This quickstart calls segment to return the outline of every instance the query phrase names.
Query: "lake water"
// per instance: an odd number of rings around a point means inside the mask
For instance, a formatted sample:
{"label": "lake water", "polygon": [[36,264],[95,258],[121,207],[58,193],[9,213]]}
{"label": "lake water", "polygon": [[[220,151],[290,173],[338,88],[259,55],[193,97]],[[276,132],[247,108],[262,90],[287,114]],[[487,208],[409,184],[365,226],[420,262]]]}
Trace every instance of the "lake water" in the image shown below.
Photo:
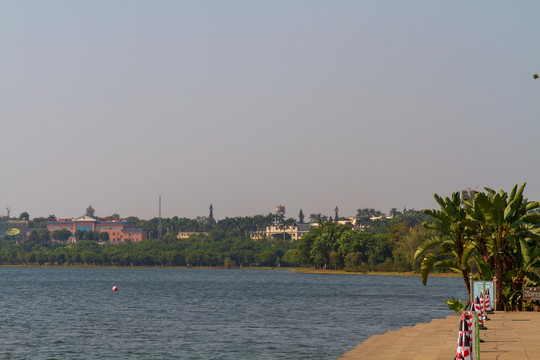
{"label": "lake water", "polygon": [[[461,278],[429,278],[427,287],[423,286],[419,278],[394,276],[297,274],[287,271],[183,269],[160,269],[0,268],[0,359],[289,359],[334,359],[372,335],[453,314],[443,302],[453,296],[465,299],[466,291]],[[116,292],[111,291],[114,284],[120,289]]]}

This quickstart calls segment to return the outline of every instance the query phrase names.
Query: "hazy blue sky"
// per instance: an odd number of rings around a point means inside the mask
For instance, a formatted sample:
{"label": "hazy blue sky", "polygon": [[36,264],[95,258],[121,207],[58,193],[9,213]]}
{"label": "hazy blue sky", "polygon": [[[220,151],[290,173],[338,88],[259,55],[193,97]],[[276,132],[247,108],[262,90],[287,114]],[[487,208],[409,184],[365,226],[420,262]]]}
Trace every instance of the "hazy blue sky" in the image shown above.
{"label": "hazy blue sky", "polygon": [[279,203],[286,206],[288,216],[297,217],[298,212],[331,214],[337,204],[341,215],[354,215],[357,208],[371,207],[387,213],[391,208],[435,208],[434,192],[445,196],[464,188],[500,187],[509,191],[514,184],[527,182],[525,194],[530,200],[540,200],[540,81],[531,76],[540,70],[540,1],[252,1],[39,1],[1,0],[0,5],[0,114],[1,128],[0,215],[9,203],[13,216],[27,210],[31,216],[77,217],[91,203],[100,217],[116,213],[147,218],[158,216],[158,194],[162,195],[162,216],[205,217],[212,202],[216,218],[270,213]]}

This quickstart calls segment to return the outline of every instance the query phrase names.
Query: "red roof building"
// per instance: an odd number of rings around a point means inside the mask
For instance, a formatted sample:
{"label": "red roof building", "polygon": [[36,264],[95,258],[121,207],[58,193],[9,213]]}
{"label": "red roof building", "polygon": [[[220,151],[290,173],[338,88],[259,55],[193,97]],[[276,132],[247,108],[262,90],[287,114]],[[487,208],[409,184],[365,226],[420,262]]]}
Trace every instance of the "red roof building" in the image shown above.
{"label": "red roof building", "polygon": [[86,215],[80,217],[75,219],[57,219],[54,221],[49,221],[47,224],[47,230],[51,232],[58,230],[68,229],[74,236],[78,230],[85,231],[95,231],[101,233],[106,231],[109,235],[109,242],[116,243],[121,243],[129,241],[133,242],[142,241],[148,237],[148,232],[144,230],[135,228],[135,225],[120,219],[97,219]]}

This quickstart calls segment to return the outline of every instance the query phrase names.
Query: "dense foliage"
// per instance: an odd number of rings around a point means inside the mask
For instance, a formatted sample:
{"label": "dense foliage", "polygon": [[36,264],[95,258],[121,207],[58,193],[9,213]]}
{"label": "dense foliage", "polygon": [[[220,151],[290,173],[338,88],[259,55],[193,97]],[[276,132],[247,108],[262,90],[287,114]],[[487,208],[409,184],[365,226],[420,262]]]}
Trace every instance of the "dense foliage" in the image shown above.
{"label": "dense foliage", "polygon": [[501,190],[497,192],[486,187],[484,192],[479,191],[455,193],[450,197],[443,198],[435,194],[435,199],[440,206],[440,210],[424,210],[433,220],[425,226],[437,232],[435,235],[420,244],[415,255],[415,259],[422,259],[421,276],[425,285],[429,272],[434,268],[449,268],[462,276],[469,291],[469,276],[474,273],[478,273],[480,279],[490,280],[497,276],[497,291],[499,299],[497,310],[519,310],[523,309],[522,292],[524,286],[540,286],[540,278],[535,270],[540,267],[540,202],[527,200],[523,195],[525,184],[519,187],[516,185],[509,194]]}
{"label": "dense foliage", "polygon": [[[298,248],[301,265],[327,269],[344,269],[350,271],[418,271],[420,263],[413,259],[415,249],[418,244],[432,234],[429,230],[423,229],[420,225],[428,218],[421,212],[412,210],[397,214],[392,219],[381,216],[380,212],[372,215],[379,215],[379,219],[370,219],[363,215],[361,223],[357,223],[361,229],[354,229],[349,225],[343,225],[333,222],[325,222],[314,228],[299,240]],[[364,215],[367,209],[359,210]]]}
{"label": "dense foliage", "polygon": [[194,236],[187,239],[177,239],[170,234],[160,239],[148,239],[140,242],[121,244],[102,244],[92,240],[83,240],[73,244],[57,243],[28,240],[18,244],[7,240],[0,241],[0,263],[6,265],[26,264],[31,265],[92,265],[115,266],[247,266],[255,264],[259,266],[297,265],[294,261],[290,263],[286,260],[292,258],[285,253],[294,245],[288,242],[278,241],[256,241],[236,236],[232,233],[215,230],[207,236]]}
{"label": "dense foliage", "polygon": [[[249,237],[251,232],[263,230],[267,225],[278,223],[284,225],[294,224],[296,220],[279,218],[274,214],[245,217],[226,218],[215,222],[212,217],[199,217],[194,219],[173,217],[160,220],[164,236],[158,239],[159,219],[143,220],[133,217],[125,219],[148,231],[152,238],[138,243],[108,244],[105,234],[90,231],[77,233],[78,242],[74,244],[65,243],[71,233],[66,230],[58,230],[50,233],[44,228],[33,231],[27,238],[21,241],[5,240],[0,242],[0,264],[9,265],[93,265],[116,266],[211,266],[228,267],[263,266],[305,266],[330,269],[344,269],[352,271],[419,271],[420,263],[412,258],[418,244],[430,235],[429,231],[418,226],[427,218],[421,211],[396,212],[394,218],[363,219],[361,231],[354,230],[350,224],[341,225],[328,218],[297,242],[289,241],[290,237],[254,240]],[[44,224],[50,217],[31,220],[32,226]],[[177,239],[178,232],[194,232],[188,239]],[[51,238],[60,241],[52,243]]]}

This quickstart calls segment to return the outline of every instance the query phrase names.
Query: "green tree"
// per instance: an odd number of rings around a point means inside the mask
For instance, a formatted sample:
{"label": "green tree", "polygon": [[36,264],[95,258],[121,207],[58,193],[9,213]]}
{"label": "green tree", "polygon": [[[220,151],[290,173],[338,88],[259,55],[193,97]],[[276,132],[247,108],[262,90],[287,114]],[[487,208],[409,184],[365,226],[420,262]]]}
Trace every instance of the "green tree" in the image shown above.
{"label": "green tree", "polygon": [[19,220],[29,220],[29,216],[28,212],[24,211],[26,212],[22,212],[19,217]]}
{"label": "green tree", "polygon": [[260,264],[258,265],[265,266],[274,266],[276,262],[276,253],[268,248],[268,250],[264,250],[264,251],[255,255],[255,261]]}
{"label": "green tree", "polygon": [[61,265],[65,264],[68,258],[68,252],[65,247],[58,247],[52,252],[51,256],[54,260],[55,261],[50,260],[53,262],[59,265]]}
{"label": "green tree", "polygon": [[305,259],[307,249],[306,248],[308,243],[310,245],[309,254],[309,263],[314,265],[319,268],[327,268],[332,265],[330,256],[333,251],[338,252],[340,244],[339,239],[342,235],[344,233],[351,230],[349,226],[326,222],[311,230],[308,234],[304,235],[300,241],[299,247],[302,260]]}
{"label": "green tree", "polygon": [[285,252],[285,253],[282,258],[282,260],[286,265],[293,266],[298,266],[300,262],[300,250],[296,249],[290,249]]}
{"label": "green tree", "polygon": [[353,271],[357,270],[358,268],[362,263],[362,253],[360,252],[351,252],[346,255],[345,260],[345,266],[346,270]]}
{"label": "green tree", "polygon": [[330,254],[330,262],[333,268],[337,270],[337,269],[341,269],[343,266],[343,260],[341,254],[337,251],[332,251]]}
{"label": "green tree", "polygon": [[357,225],[361,227],[362,228],[368,227],[372,221],[372,218],[383,216],[384,214],[381,212],[372,208],[364,208],[362,209],[357,209],[356,219]]}
{"label": "green tree", "polygon": [[397,208],[392,208],[389,213],[389,215],[393,218],[399,215],[400,213]]}
{"label": "green tree", "polygon": [[39,235],[38,241],[42,243],[46,243],[50,242],[50,233],[49,231],[45,229],[42,229],[38,231],[38,237]]}
{"label": "green tree", "polygon": [[52,239],[56,240],[57,241],[62,241],[64,242],[68,240],[71,235],[71,231],[70,231],[66,229],[61,229],[63,230],[56,230],[52,231],[50,235]]}
{"label": "green tree", "polygon": [[224,262],[224,266],[226,269],[230,269],[237,266],[236,261],[230,258],[230,257],[226,257]]}
{"label": "green tree", "polygon": [[32,230],[26,240],[26,242],[30,242],[35,243],[39,241],[39,235],[37,231],[36,230]]}
{"label": "green tree", "polygon": [[109,233],[107,232],[100,232],[99,235],[99,239],[104,242],[108,242],[110,240]]}
{"label": "green tree", "polygon": [[328,217],[319,213],[313,213],[315,214],[310,214],[310,220],[312,223],[316,223],[321,224],[328,221],[329,219]]}
{"label": "green tree", "polygon": [[416,250],[420,244],[436,234],[435,232],[418,225],[417,225],[404,237],[399,240],[392,249],[395,264],[401,269],[405,271],[419,271],[421,263],[420,259],[415,259],[414,257]]}

